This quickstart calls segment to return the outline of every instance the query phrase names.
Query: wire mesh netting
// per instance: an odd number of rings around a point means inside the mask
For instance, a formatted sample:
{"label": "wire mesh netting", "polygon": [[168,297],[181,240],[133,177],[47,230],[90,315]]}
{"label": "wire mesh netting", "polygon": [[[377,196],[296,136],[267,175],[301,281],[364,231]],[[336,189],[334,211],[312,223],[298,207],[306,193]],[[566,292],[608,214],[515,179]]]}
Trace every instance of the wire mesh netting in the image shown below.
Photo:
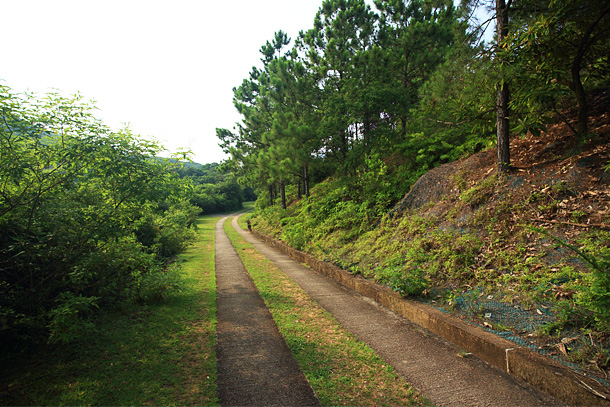
{"label": "wire mesh netting", "polygon": [[[551,304],[539,304],[529,307],[507,303],[492,295],[485,295],[481,290],[472,290],[460,296],[454,297],[449,304],[449,310],[432,303],[439,310],[452,314],[477,325],[484,329],[519,345],[530,349],[554,360],[574,370],[593,378],[603,385],[610,388],[610,381],[606,378],[586,372],[578,365],[569,361],[558,350],[554,344],[548,345],[539,343],[532,338],[544,327],[558,321]],[[576,335],[571,344],[575,348],[584,344],[586,337]]]}
{"label": "wire mesh netting", "polygon": [[556,319],[549,306],[543,305],[539,305],[536,307],[528,308],[518,305],[513,305],[495,300],[493,295],[484,296],[476,295],[476,291],[468,295],[457,297],[454,301],[453,307],[455,312],[472,317],[478,317],[483,318],[491,324],[510,328],[519,331],[535,332],[544,326],[556,321]]}

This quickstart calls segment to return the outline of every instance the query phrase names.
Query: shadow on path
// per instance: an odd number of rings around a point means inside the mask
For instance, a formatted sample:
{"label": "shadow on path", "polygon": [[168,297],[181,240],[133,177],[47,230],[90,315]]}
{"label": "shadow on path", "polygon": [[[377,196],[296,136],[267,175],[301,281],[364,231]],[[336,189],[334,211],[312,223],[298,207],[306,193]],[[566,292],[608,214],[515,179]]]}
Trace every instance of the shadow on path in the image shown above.
{"label": "shadow on path", "polygon": [[319,402],[279,332],[272,317],[223,228],[225,216],[216,223],[215,252],[217,290],[217,334],[218,396],[223,406],[318,406]]}

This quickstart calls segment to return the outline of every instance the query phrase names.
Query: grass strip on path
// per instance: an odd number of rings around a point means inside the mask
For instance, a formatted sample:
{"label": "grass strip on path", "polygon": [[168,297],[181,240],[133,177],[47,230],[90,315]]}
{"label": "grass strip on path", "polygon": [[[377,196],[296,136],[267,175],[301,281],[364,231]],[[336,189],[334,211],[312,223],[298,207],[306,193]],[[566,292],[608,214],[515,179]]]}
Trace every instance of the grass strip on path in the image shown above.
{"label": "grass strip on path", "polygon": [[365,344],[343,328],[330,314],[323,309],[282,272],[241,237],[232,227],[229,218],[225,223],[224,227],[275,320],[281,333],[320,400],[323,405],[357,405],[362,406],[401,405],[430,405],[412,387],[396,374],[393,368],[385,363]]}
{"label": "grass strip on path", "polygon": [[217,405],[216,388],[215,328],[216,324],[214,258],[214,227],[219,218],[204,217],[199,219],[197,238],[193,245],[177,259],[181,266],[182,290],[163,302],[147,305],[132,305],[122,311],[107,315],[97,325],[97,332],[76,344],[49,347],[21,360],[11,360],[11,366],[3,366],[3,376],[0,383],[0,405]]}

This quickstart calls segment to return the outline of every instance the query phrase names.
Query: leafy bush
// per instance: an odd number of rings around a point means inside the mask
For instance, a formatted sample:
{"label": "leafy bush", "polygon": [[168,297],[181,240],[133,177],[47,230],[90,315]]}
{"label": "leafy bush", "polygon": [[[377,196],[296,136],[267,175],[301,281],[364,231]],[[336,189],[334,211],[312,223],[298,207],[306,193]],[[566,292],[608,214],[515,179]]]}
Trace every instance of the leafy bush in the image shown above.
{"label": "leafy bush", "polygon": [[279,236],[288,243],[300,249],[316,250],[325,244],[322,240],[336,238],[339,243],[347,243],[370,230],[381,218],[384,213],[403,196],[403,191],[408,188],[408,181],[398,169],[387,164],[376,155],[372,155],[365,160],[365,165],[352,178],[328,179],[312,188],[310,197],[297,200],[285,211],[276,205],[267,207],[264,198],[259,198],[256,208],[260,227],[265,227],[267,232]]}
{"label": "leafy bush", "polygon": [[153,277],[164,261],[184,248],[191,237],[197,210],[184,201],[191,186],[174,175],[170,161],[154,158],[163,149],[155,143],[142,140],[126,129],[114,133],[91,115],[92,107],[78,97],[66,98],[52,93],[42,101],[30,96],[17,96],[8,87],[0,86],[0,230],[0,340],[9,347],[26,339],[47,339],[53,342],[63,342],[75,339],[83,332],[91,328],[96,310],[132,299],[135,286],[175,286],[172,281]]}
{"label": "leafy bush", "polygon": [[583,259],[588,263],[591,269],[591,273],[588,280],[589,284],[580,287],[580,292],[577,296],[576,300],[577,304],[590,311],[593,312],[596,324],[601,331],[606,331],[610,330],[610,233],[606,232],[599,232],[582,241],[582,249],[561,241],[560,244],[566,246],[574,251]]}
{"label": "leafy bush", "polygon": [[194,237],[194,232],[193,228],[199,211],[196,207],[186,202],[184,202],[171,206],[163,215],[158,217],[158,233],[155,241],[158,255],[169,259],[186,249],[189,243]]}
{"label": "leafy bush", "polygon": [[167,299],[172,295],[182,290],[182,281],[176,265],[171,265],[165,268],[159,266],[149,270],[143,274],[139,274],[136,278],[131,293],[133,299],[141,303],[156,302]]}
{"label": "leafy bush", "polygon": [[382,266],[377,267],[375,271],[378,280],[405,296],[419,296],[428,288],[429,282],[424,271],[418,265],[408,264],[413,263],[413,259],[405,257],[396,257],[388,261]]}
{"label": "leafy bush", "polygon": [[565,325],[569,319],[567,316],[577,313],[580,321],[588,321],[593,323],[599,331],[610,331],[610,233],[603,231],[592,232],[581,238],[574,245],[552,235],[542,228],[530,228],[546,237],[550,238],[560,247],[568,248],[589,266],[590,273],[577,273],[577,279],[570,275],[568,287],[576,292],[574,302],[578,309],[564,309],[560,319],[559,325]]}
{"label": "leafy bush", "polygon": [[70,292],[65,292],[60,294],[56,301],[57,306],[49,311],[49,331],[50,329],[49,342],[54,343],[61,342],[66,343],[70,342],[88,332],[92,331],[95,325],[90,318],[93,308],[97,308],[97,303],[98,297],[85,297],[80,294],[76,295]]}

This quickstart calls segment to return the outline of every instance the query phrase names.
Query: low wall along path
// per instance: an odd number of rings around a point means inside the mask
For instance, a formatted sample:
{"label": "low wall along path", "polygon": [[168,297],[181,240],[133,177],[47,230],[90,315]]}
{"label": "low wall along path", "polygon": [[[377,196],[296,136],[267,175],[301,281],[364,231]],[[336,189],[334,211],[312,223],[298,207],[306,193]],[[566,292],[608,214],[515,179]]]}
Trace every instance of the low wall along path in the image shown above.
{"label": "low wall along path", "polygon": [[271,261],[324,308],[345,328],[369,345],[385,361],[393,366],[399,374],[437,406],[550,406],[563,404],[501,370],[471,355],[465,355],[458,347],[383,307],[374,301],[320,273],[315,272],[272,247],[262,242],[251,233],[241,229],[233,218],[233,227],[257,250]]}
{"label": "low wall along path", "polygon": [[[255,228],[251,233],[242,231],[233,220],[234,227],[258,250],[272,261],[336,318],[339,322],[374,349],[385,361],[393,365],[401,375],[437,405],[505,405],[510,406],[557,405],[610,406],[609,398],[594,380],[576,374],[558,363],[442,312],[430,306],[405,299],[398,294],[290,247],[270,237],[258,234]],[[333,307],[344,305],[346,297],[335,298],[347,291],[380,310],[366,325],[357,327],[363,316],[349,306],[344,316]],[[310,275],[316,275],[320,285],[324,279],[340,287],[333,295],[326,292],[317,293],[317,282],[312,285],[306,282]],[[384,313],[398,319],[382,319]],[[437,338],[436,344],[429,341],[432,337]],[[311,269],[303,267],[302,263],[307,264]],[[389,342],[396,340],[394,346]]]}

